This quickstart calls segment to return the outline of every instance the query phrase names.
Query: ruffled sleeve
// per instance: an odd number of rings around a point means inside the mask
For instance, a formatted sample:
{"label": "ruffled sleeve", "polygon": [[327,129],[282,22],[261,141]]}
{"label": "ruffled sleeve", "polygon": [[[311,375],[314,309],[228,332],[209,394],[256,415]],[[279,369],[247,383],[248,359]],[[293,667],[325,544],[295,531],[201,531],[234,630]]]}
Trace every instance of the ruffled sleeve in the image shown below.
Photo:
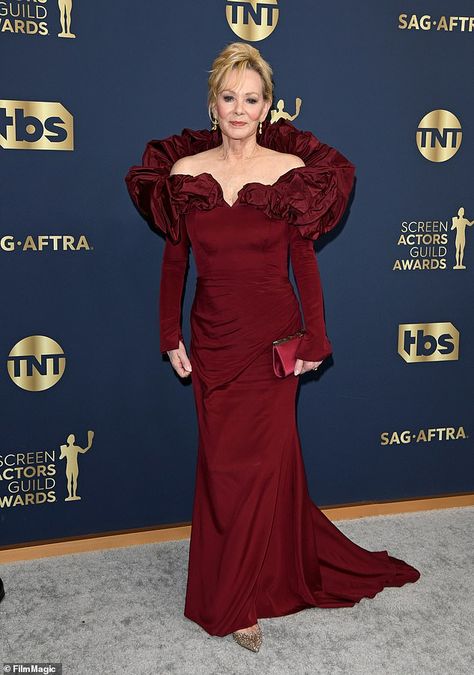
{"label": "ruffled sleeve", "polygon": [[147,143],[142,159],[142,164],[130,167],[125,180],[130,197],[140,213],[154,230],[163,232],[174,244],[181,240],[183,224],[183,217],[191,208],[206,209],[213,208],[219,196],[218,186],[210,187],[204,176],[197,179],[191,176],[180,174],[170,175],[171,168],[178,159],[202,151],[219,143],[217,134],[206,130],[198,130],[184,129],[181,134],[176,134],[161,140],[152,140]]}
{"label": "ruffled sleeve", "polygon": [[265,127],[265,135],[261,142],[272,149],[297,155],[305,162],[305,166],[291,169],[281,176],[273,185],[267,186],[256,183],[249,184],[243,195],[243,202],[261,208],[270,217],[280,218],[297,227],[302,237],[314,240],[335,227],[341,218],[347,206],[355,177],[355,166],[336,149],[319,141],[311,132],[298,130],[289,121],[281,121]]}

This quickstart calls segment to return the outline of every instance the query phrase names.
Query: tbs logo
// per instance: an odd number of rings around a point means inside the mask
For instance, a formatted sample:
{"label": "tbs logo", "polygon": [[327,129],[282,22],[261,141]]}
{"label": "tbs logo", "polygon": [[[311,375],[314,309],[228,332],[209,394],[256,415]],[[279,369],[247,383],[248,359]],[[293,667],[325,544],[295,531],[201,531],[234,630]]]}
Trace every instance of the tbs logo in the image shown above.
{"label": "tbs logo", "polygon": [[417,324],[399,324],[398,341],[398,354],[408,363],[434,361],[444,361],[459,360],[459,332],[449,321],[439,323]]}
{"label": "tbs logo", "polygon": [[0,103],[0,147],[7,149],[60,150],[73,150],[73,117],[65,107],[58,102],[50,102],[3,100]]}

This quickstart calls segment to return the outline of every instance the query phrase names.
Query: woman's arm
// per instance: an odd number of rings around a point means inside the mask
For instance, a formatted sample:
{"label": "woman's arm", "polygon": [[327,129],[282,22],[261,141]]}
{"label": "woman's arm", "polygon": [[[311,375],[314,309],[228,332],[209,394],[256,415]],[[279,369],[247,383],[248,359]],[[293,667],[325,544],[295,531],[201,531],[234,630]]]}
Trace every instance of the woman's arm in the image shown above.
{"label": "woman's arm", "polygon": [[184,342],[181,327],[181,303],[185,277],[189,259],[189,250],[190,242],[185,227],[183,227],[179,243],[173,243],[168,239],[166,239],[162,262],[159,299],[160,350],[162,353],[179,348],[179,340]]}
{"label": "woman's arm", "polygon": [[289,224],[290,250],[290,259],[301,303],[306,333],[302,339],[296,357],[305,361],[321,361],[332,353],[332,346],[326,334],[326,328],[324,318],[323,296],[318,265],[313,240],[302,237],[297,226]]}

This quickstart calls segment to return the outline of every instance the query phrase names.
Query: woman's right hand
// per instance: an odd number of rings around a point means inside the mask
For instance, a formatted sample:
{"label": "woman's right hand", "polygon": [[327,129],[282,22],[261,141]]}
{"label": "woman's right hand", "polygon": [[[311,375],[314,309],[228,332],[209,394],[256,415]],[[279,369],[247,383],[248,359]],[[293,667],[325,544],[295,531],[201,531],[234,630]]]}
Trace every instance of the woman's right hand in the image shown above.
{"label": "woman's right hand", "polygon": [[178,374],[182,378],[189,376],[191,374],[192,368],[191,364],[187,355],[185,346],[181,339],[179,341],[179,347],[176,349],[167,351],[172,366]]}

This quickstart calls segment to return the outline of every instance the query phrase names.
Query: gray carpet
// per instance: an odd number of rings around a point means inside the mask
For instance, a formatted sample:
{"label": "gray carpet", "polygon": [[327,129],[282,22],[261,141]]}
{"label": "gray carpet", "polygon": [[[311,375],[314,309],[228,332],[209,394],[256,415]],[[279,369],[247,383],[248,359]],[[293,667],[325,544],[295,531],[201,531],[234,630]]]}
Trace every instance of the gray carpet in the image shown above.
{"label": "gray carpet", "polygon": [[230,637],[212,637],[182,615],[189,540],[155,544],[0,565],[0,576],[5,580],[6,596],[0,607],[0,661],[62,661],[64,674],[132,673],[142,675],[160,673],[223,675],[240,673],[266,675],[457,675],[474,673],[474,601],[473,588],[474,506],[396,516],[383,516],[335,523],[352,540],[370,550],[384,550],[418,567],[422,576],[418,583],[387,589],[373,599],[365,599],[353,608],[322,609],[312,608],[285,617],[260,620],[265,640],[258,654],[239,647]]}

